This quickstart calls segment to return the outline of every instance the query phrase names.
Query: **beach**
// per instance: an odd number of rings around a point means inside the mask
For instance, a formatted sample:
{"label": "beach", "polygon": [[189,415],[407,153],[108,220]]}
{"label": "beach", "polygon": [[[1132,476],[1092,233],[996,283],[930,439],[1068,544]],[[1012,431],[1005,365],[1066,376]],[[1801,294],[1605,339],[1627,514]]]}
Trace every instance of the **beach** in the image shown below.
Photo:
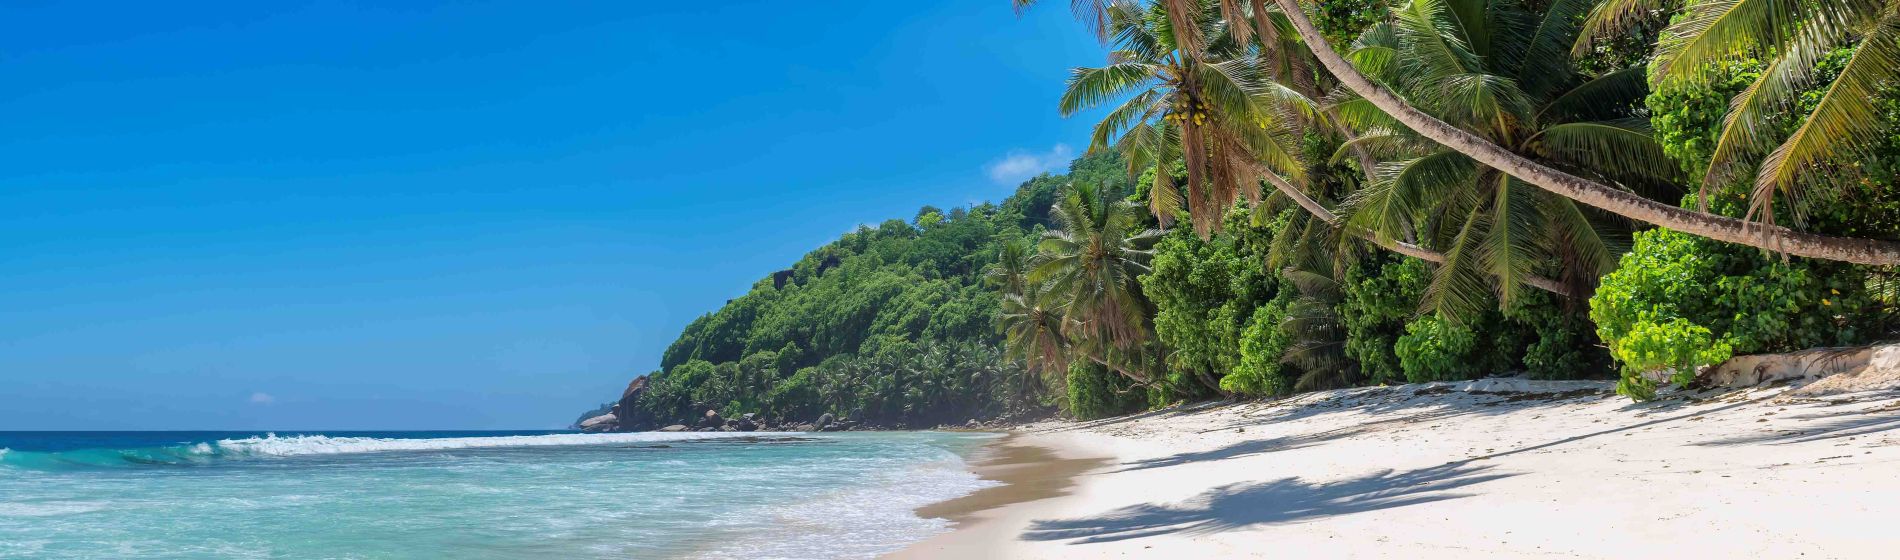
{"label": "beach", "polygon": [[1613,394],[1607,382],[1488,380],[1325,391],[1272,401],[1191,405],[1100,421],[1027,425],[973,460],[975,473],[1005,483],[981,501],[926,507],[918,514],[952,519],[955,528],[895,554],[891,558],[1109,558],[1278,557],[1319,558],[1711,558],[1889,558],[1900,537],[1886,528],[1900,501],[1900,394],[1889,390],[1812,396],[1784,387],[1673,395],[1643,404]]}

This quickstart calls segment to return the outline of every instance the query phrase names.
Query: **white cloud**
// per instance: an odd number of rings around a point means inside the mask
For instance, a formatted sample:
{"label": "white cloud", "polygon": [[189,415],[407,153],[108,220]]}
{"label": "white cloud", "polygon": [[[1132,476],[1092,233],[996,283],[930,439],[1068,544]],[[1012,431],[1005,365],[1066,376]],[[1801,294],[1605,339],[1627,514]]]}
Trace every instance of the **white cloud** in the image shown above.
{"label": "white cloud", "polygon": [[1045,153],[1032,153],[1014,149],[1004,157],[986,165],[985,170],[991,179],[999,184],[1012,185],[1046,172],[1065,169],[1074,157],[1072,150],[1067,144],[1057,144]]}
{"label": "white cloud", "polygon": [[249,398],[249,402],[253,404],[266,405],[274,403],[275,399],[272,395],[261,392],[253,392]]}

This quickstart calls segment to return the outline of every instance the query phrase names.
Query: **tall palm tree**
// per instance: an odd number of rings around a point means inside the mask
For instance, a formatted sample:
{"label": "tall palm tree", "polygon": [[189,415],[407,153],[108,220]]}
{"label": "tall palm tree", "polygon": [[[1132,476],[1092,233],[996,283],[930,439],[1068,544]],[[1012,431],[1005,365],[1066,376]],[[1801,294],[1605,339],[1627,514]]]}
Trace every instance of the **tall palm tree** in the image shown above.
{"label": "tall palm tree", "polygon": [[[1228,26],[1211,8],[1212,0],[1189,2],[1169,2],[1149,7],[1126,3],[1104,3],[1100,19],[1111,39],[1110,65],[1075,69],[1058,106],[1065,117],[1119,99],[1126,99],[1094,128],[1090,150],[1119,149],[1133,174],[1152,165],[1160,165],[1151,193],[1151,210],[1166,228],[1185,200],[1196,231],[1205,237],[1220,226],[1222,214],[1239,196],[1260,199],[1259,180],[1266,175],[1283,174],[1296,180],[1304,177],[1304,165],[1298,160],[1297,136],[1290,119],[1300,107],[1311,107],[1297,92],[1262,77],[1250,43],[1233,32],[1249,26]],[[1188,196],[1183,197],[1166,171],[1177,160],[1186,167]]]}
{"label": "tall palm tree", "polygon": [[1140,229],[1137,207],[1128,202],[1109,199],[1091,185],[1074,184],[1051,212],[1060,229],[1046,232],[1039,245],[1040,256],[1027,278],[1030,284],[1041,284],[1049,308],[1059,309],[1063,318],[1062,331],[1076,352],[1144,384],[1152,381],[1140,365],[1149,339],[1149,305],[1141,290],[1138,277],[1148,272],[1152,248],[1160,232]]}
{"label": "tall palm tree", "polygon": [[1027,370],[1041,380],[1043,387],[1053,389],[1061,387],[1069,359],[1068,340],[1063,333],[1063,318],[1059,310],[1047,305],[1042,283],[1028,282],[1032,257],[1025,242],[1013,240],[1004,244],[999,255],[999,261],[989,276],[1002,292],[998,324],[1005,337],[1006,357],[1022,360]]}
{"label": "tall palm tree", "polygon": [[[1387,87],[1372,80],[1339,53],[1333,50],[1296,0],[1275,0],[1293,27],[1322,65],[1348,88],[1404,126],[1471,159],[1554,194],[1633,219],[1708,238],[1773,250],[1797,256],[1867,264],[1900,264],[1900,242],[1821,235],[1681,208],[1581,177],[1537,161],[1429,114]],[[1733,37],[1748,22],[1764,24],[1800,11],[1805,4],[1766,0],[1735,0],[1720,3],[1732,7],[1751,7],[1758,17],[1732,21],[1714,18],[1723,23],[1711,37]],[[1861,66],[1883,66],[1891,72],[1896,24],[1891,7],[1883,7],[1868,30],[1870,39],[1862,48],[1873,47]],[[1828,133],[1838,137],[1851,137],[1865,123],[1852,123],[1851,101],[1837,100],[1829,111],[1806,124],[1790,141]],[[1829,144],[1813,139],[1784,145],[1781,159],[1799,164],[1810,162]],[[1857,78],[1838,92],[1871,91],[1872,84],[1865,80],[1879,74],[1870,69],[1854,73]],[[1772,158],[1769,167],[1783,167]],[[1824,0],[1824,4],[1839,5],[1837,0]],[[1720,51],[1691,49],[1690,53]],[[1587,0],[1558,0],[1559,4]]]}
{"label": "tall palm tree", "polygon": [[[1539,15],[1510,0],[1413,0],[1395,11],[1392,21],[1368,27],[1351,51],[1361,68],[1405,95],[1415,106],[1464,130],[1560,169],[1640,192],[1655,192],[1673,188],[1677,167],[1654,140],[1645,120],[1633,112],[1646,93],[1640,66],[1589,78],[1574,71],[1568,54],[1590,3],[1575,0],[1554,2]],[[1568,281],[1570,295],[1584,295],[1595,279],[1614,268],[1623,227],[1612,226],[1569,199],[1543,191],[1451,149],[1423,139],[1360,98],[1340,102],[1342,114],[1365,130],[1379,130],[1354,142],[1382,144],[1388,160],[1370,186],[1354,194],[1347,204],[1346,224],[1388,241],[1418,236],[1417,242],[1445,253],[1426,300],[1450,318],[1479,312],[1494,297],[1507,308],[1534,274],[1551,274]]]}

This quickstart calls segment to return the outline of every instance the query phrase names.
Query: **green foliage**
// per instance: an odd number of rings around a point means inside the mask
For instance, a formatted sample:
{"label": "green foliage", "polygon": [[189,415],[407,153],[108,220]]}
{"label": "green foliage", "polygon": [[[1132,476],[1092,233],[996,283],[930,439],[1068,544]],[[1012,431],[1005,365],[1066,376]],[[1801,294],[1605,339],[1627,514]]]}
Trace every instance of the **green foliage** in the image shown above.
{"label": "green foliage", "polygon": [[1710,80],[1702,82],[1675,81],[1653,84],[1645,102],[1650,114],[1650,123],[1656,140],[1668,156],[1677,162],[1689,177],[1699,179],[1705,175],[1721,131],[1721,123],[1730,106],[1730,100],[1760,76],[1762,65],[1758,60],[1750,59],[1723,63],[1709,69]]}
{"label": "green foliage", "polygon": [[1394,347],[1406,324],[1417,312],[1419,301],[1431,280],[1431,273],[1422,261],[1380,255],[1354,264],[1347,269],[1343,285],[1343,299],[1338,305],[1338,313],[1345,326],[1345,354],[1357,362],[1362,376],[1368,383],[1381,384],[1405,379],[1405,374]]}
{"label": "green foliage", "polygon": [[1385,0],[1331,0],[1317,3],[1317,8],[1312,15],[1312,20],[1334,49],[1344,51],[1363,30],[1386,17],[1389,9]]}
{"label": "green foliage", "polygon": [[1435,315],[1424,315],[1406,324],[1406,334],[1399,336],[1394,345],[1394,351],[1408,382],[1450,381],[1466,379],[1486,372],[1481,369],[1482,365],[1469,359],[1478,347],[1478,337],[1470,328],[1443,320]]}
{"label": "green foliage", "polygon": [[[1787,262],[1754,250],[1661,229],[1638,233],[1633,249],[1623,257],[1619,269],[1605,277],[1589,303],[1598,334],[1626,369],[1656,366],[1654,358],[1632,363],[1637,356],[1695,356],[1696,348],[1658,349],[1659,343],[1701,344],[1695,332],[1708,332],[1711,339],[1738,353],[1786,352],[1810,347],[1864,343],[1880,330],[1875,324],[1882,315],[1866,291],[1865,278],[1848,265],[1789,258]],[[1640,351],[1618,349],[1640,343]]]}
{"label": "green foliage", "polygon": [[1609,355],[1597,340],[1594,327],[1585,313],[1568,309],[1548,294],[1532,293],[1504,312],[1504,317],[1528,329],[1531,340],[1522,353],[1523,366],[1531,377],[1539,379],[1565,379],[1599,376],[1611,371]]}
{"label": "green foliage", "polygon": [[[1273,229],[1251,227],[1251,209],[1239,205],[1228,213],[1222,232],[1204,240],[1183,229],[1175,229],[1155,246],[1150,273],[1142,277],[1143,289],[1156,308],[1153,322],[1157,339],[1171,349],[1166,363],[1169,374],[1182,377],[1204,376],[1215,380],[1238,370],[1247,343],[1246,332],[1257,318],[1256,308],[1276,295],[1278,278],[1269,274],[1263,264],[1273,236]],[[1263,391],[1232,389],[1224,379],[1219,382],[1222,391],[1259,394]],[[1197,396],[1208,389],[1190,385],[1182,396]]]}
{"label": "green foliage", "polygon": [[[1040,406],[1020,361],[1001,355],[1002,336],[995,327],[1001,297],[985,280],[1004,242],[1030,237],[1053,223],[1048,208],[1067,178],[1047,175],[1028,181],[1000,205],[985,204],[946,211],[925,205],[910,221],[890,219],[875,227],[862,227],[806,255],[790,268],[756,282],[748,293],[693,321],[663,354],[661,370],[649,375],[649,389],[632,412],[633,424],[691,423],[702,410],[713,407],[728,417],[753,411],[778,419],[807,419],[828,412],[886,426],[925,426],[999,414],[1009,409]],[[1116,180],[1120,163],[1112,155],[1076,160],[1075,174],[1103,178],[1103,184],[1120,194],[1132,190],[1127,180]]]}
{"label": "green foliage", "polygon": [[1086,420],[1124,414],[1141,408],[1143,393],[1132,389],[1132,383],[1123,376],[1111,372],[1106,368],[1097,364],[1078,360],[1069,365],[1066,382],[1068,394],[1069,412],[1078,419]]}
{"label": "green foliage", "polygon": [[1255,309],[1240,339],[1239,359],[1233,370],[1219,381],[1223,391],[1247,396],[1264,396],[1281,395],[1291,392],[1294,382],[1290,367],[1282,364],[1282,359],[1293,343],[1292,337],[1283,326],[1293,298],[1292,290],[1284,290],[1278,297]]}
{"label": "green foliage", "polygon": [[1640,401],[1654,398],[1655,388],[1647,373],[1668,370],[1672,371],[1670,380],[1679,386],[1691,381],[1699,367],[1714,364],[1728,359],[1733,351],[1728,341],[1716,338],[1709,330],[1686,319],[1678,317],[1663,322],[1639,321],[1632,326],[1627,334],[1612,344],[1611,354],[1624,364],[1622,377],[1617,386],[1618,393]]}

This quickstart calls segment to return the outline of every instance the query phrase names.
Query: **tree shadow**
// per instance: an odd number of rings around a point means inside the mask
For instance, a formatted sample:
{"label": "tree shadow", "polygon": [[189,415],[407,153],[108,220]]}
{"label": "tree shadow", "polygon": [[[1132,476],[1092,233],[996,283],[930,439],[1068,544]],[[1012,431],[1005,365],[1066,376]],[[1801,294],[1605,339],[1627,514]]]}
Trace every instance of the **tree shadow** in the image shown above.
{"label": "tree shadow", "polygon": [[[1880,414],[1862,411],[1831,414],[1811,415],[1792,417],[1799,420],[1819,420],[1815,423],[1804,425],[1803,429],[1780,430],[1770,433],[1746,435],[1696,443],[1697,446],[1731,446],[1757,444],[1782,445],[1875,434],[1900,428],[1900,415]],[[1859,415],[1859,417],[1848,417],[1848,415]]]}
{"label": "tree shadow", "polygon": [[1378,421],[1382,423],[1415,423],[1468,415],[1488,416],[1600,398],[1613,393],[1601,388],[1587,388],[1566,391],[1529,393],[1470,391],[1457,390],[1447,383],[1438,384],[1356,388],[1323,393],[1314,393],[1265,402],[1263,408],[1243,414],[1241,420],[1227,424],[1226,428],[1281,423],[1306,419],[1341,412],[1350,412],[1373,416],[1401,413],[1411,413],[1400,418]]}
{"label": "tree shadow", "polygon": [[1389,469],[1359,478],[1323,483],[1309,483],[1293,477],[1267,482],[1222,485],[1181,504],[1144,504],[1125,507],[1090,518],[1034,521],[1021,539],[1034,541],[1075,540],[1069,544],[1110,542],[1169,534],[1197,535],[1223,532],[1259,525],[1282,524],[1466,497],[1472,495],[1447,491],[1516,475],[1490,472],[1491,466],[1446,465],[1401,472]]}
{"label": "tree shadow", "polygon": [[1196,462],[1224,460],[1295,449],[1315,445],[1324,440],[1317,438],[1295,437],[1277,437],[1271,438],[1245,441],[1208,451],[1190,452],[1123,463],[1121,469],[1112,472],[1125,472],[1167,467]]}

